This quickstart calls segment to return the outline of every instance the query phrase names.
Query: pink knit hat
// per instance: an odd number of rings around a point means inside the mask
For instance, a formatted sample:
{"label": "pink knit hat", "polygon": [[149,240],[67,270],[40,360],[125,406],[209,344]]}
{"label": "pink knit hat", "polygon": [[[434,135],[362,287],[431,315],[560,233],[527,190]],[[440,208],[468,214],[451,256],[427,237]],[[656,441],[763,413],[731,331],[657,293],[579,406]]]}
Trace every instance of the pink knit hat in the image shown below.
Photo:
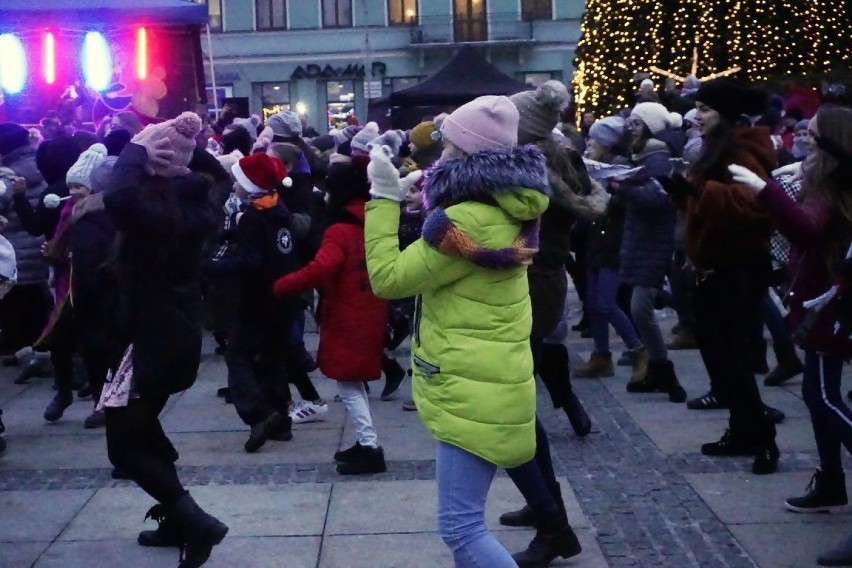
{"label": "pink knit hat", "polygon": [[458,108],[442,122],[441,131],[443,137],[465,152],[471,154],[487,150],[508,150],[517,145],[519,114],[517,108],[506,96],[481,96]]}
{"label": "pink knit hat", "polygon": [[144,130],[135,136],[131,141],[143,145],[150,144],[162,138],[168,138],[171,142],[171,150],[175,153],[170,165],[164,168],[152,168],[154,174],[164,177],[172,177],[189,174],[188,165],[191,160],[193,152],[196,146],[196,138],[202,127],[202,121],[197,114],[187,111],[175,118],[161,123],[147,126]]}

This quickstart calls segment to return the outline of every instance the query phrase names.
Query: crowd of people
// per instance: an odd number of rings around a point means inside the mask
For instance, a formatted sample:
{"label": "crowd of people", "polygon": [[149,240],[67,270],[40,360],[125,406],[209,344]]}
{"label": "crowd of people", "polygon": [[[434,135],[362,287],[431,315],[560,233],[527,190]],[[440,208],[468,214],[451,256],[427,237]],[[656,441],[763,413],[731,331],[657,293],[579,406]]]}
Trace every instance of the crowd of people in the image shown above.
{"label": "crowd of people", "polygon": [[[214,121],[190,112],[143,128],[136,114],[118,112],[96,129],[47,131],[0,123],[0,345],[4,365],[18,367],[17,383],[53,376],[56,392],[43,411],[46,422],[57,422],[76,398],[93,401],[84,428],[104,428],[113,477],[133,480],[157,502],[149,511],[159,528],[139,534],[139,545],[181,547],[181,568],[202,566],[229,528],[202,509],[181,484],[175,464],[180,457],[158,420],[170,396],[192,387],[198,372],[203,334],[211,333],[228,368],[227,385],[218,390],[248,428],[245,452],[258,452],[269,440],[290,441],[293,423],[321,420],[328,409],[308,374],[316,369],[334,382],[355,434],[354,445],[332,455],[341,476],[386,472],[385,451],[370,411],[369,383],[384,378],[380,400],[393,400],[409,375],[414,399],[404,401],[437,440],[438,528],[458,567],[534,567],[582,553],[568,520],[543,423],[536,417],[535,375],[580,438],[593,426],[571,383],[577,378],[612,378],[615,364],[629,366],[628,393],[661,393],[686,411],[728,409],[730,423],[720,438],[700,446],[705,456],[753,456],[753,474],[774,474],[782,454],[774,439],[784,413],[763,403],[755,375],[774,388],[801,374],[820,462],[806,493],[786,499],[786,508],[801,513],[832,511],[848,505],[840,447],[852,450],[852,415],[841,393],[842,363],[852,355],[852,108],[824,104],[812,118],[737,80],[692,81],[663,105],[649,80],[640,84],[634,107],[600,119],[587,112],[577,130],[565,111],[572,99],[565,85],[553,80],[512,96],[483,96],[404,131],[350,123],[318,135],[295,112],[283,111],[263,121],[226,115]],[[501,524],[537,528],[527,549],[511,554],[486,529],[483,509],[496,468],[505,468],[527,504],[500,517]],[[699,349],[709,380],[707,393],[688,398],[668,353],[675,349]],[[593,341],[589,361],[570,361],[566,346],[569,274],[583,304],[583,318],[573,329]],[[852,535],[819,558],[821,565],[852,565]],[[679,316],[672,341],[665,342],[656,313],[667,305]],[[315,358],[304,345],[306,311],[318,321],[319,347]],[[390,353],[410,336],[411,364],[407,372]],[[614,364],[609,327],[624,341],[625,351]],[[778,365],[769,371],[764,327],[768,328]]]}

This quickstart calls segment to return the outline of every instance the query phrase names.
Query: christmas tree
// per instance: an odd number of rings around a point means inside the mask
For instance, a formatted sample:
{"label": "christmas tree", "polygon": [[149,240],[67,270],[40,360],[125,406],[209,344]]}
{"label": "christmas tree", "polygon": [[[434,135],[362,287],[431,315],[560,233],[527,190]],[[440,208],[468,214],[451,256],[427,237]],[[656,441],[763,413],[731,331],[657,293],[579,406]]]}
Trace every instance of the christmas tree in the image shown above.
{"label": "christmas tree", "polygon": [[594,109],[598,114],[611,114],[632,103],[636,85],[633,79],[638,73],[650,73],[657,80],[694,74],[703,79],[736,72],[737,76],[757,83],[792,78],[810,81],[849,68],[852,52],[849,45],[852,28],[850,0],[719,0],[713,1],[691,0],[634,1],[624,0],[588,0],[581,26],[582,36],[578,45],[574,86],[578,110]]}

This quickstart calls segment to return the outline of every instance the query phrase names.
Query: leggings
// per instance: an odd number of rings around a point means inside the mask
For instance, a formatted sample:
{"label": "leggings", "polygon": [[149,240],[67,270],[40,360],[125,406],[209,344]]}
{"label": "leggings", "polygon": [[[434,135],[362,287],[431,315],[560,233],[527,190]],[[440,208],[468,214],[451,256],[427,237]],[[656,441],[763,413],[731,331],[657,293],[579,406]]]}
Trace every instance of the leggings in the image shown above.
{"label": "leggings", "polygon": [[132,399],[126,407],[105,409],[107,446],[109,459],[114,466],[122,470],[147,493],[161,504],[169,507],[187,492],[178,479],[174,462],[177,458],[177,452],[166,436],[159,420],[159,415],[168,400],[168,396],[144,396]]}
{"label": "leggings", "polygon": [[822,471],[830,475],[842,473],[841,446],[846,447],[847,451],[852,451],[852,412],[846,404],[840,391],[843,361],[840,357],[822,355],[806,349],[802,389],[803,398],[810,412],[816,442]]}

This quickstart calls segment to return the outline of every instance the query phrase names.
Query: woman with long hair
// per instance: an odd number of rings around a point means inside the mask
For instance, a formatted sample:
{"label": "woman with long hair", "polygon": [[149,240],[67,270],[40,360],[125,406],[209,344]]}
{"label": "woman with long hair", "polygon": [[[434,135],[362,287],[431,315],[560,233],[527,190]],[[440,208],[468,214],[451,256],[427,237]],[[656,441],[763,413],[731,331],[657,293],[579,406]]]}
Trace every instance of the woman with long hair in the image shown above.
{"label": "woman with long hair", "polygon": [[766,474],[776,472],[779,453],[775,440],[775,425],[766,414],[748,358],[753,331],[760,323],[759,304],[769,285],[771,270],[769,251],[770,219],[750,188],[733,179],[727,167],[733,164],[743,164],[767,180],[776,162],[776,153],[767,129],[743,124],[740,117],[759,113],[765,105],[765,94],[750,89],[735,80],[721,79],[703,84],[696,95],[697,121],[701,124],[703,139],[701,154],[689,170],[688,180],[679,175],[663,185],[686,211],[685,250],[697,273],[694,303],[696,340],[716,396],[728,402],[730,410],[729,428],[719,441],[702,445],[701,453],[711,456],[754,455],[753,474]]}
{"label": "woman with long hair", "polygon": [[[808,142],[812,150],[802,165],[803,183],[800,204],[790,199],[776,180],[766,182],[749,169],[735,165],[730,167],[736,181],[746,184],[757,193],[759,203],[767,209],[781,232],[791,243],[790,268],[792,283],[789,297],[793,329],[801,325],[806,312],[802,303],[825,293],[840,275],[852,237],[852,195],[849,191],[852,178],[852,109],[839,107],[822,107],[810,122]],[[852,411],[845,403],[840,391],[843,362],[852,355],[849,343],[834,331],[838,313],[834,304],[828,303],[810,332],[798,334],[798,344],[806,351],[802,390],[803,398],[810,412],[820,463],[805,494],[787,499],[785,505],[791,511],[803,513],[827,512],[845,508],[848,502],[841,456],[842,445],[852,452]],[[819,558],[819,565],[852,566],[852,535],[838,547]]]}

